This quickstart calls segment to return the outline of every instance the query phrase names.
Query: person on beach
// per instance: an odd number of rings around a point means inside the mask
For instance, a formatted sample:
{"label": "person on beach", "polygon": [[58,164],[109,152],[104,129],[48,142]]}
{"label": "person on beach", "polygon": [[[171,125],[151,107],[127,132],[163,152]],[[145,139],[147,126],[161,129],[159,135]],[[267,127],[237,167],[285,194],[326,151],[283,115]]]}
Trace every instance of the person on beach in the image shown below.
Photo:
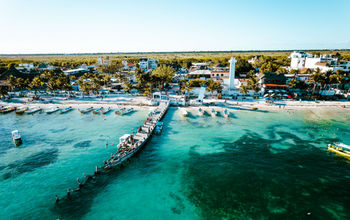
{"label": "person on beach", "polygon": [[56,202],[57,204],[60,200],[57,194],[56,196]]}

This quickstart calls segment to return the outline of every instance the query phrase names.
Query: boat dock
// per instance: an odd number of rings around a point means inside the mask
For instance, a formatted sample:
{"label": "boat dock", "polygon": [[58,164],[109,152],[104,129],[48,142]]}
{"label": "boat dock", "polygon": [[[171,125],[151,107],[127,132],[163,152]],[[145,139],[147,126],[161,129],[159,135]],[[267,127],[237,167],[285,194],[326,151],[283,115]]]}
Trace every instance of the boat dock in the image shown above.
{"label": "boat dock", "polygon": [[68,189],[67,195],[60,199],[56,194],[56,204],[64,203],[64,201],[71,200],[74,195],[80,192],[83,187],[87,184],[94,184],[100,176],[114,168],[121,167],[125,161],[127,161],[141,149],[149,140],[152,136],[154,132],[156,125],[165,115],[169,107],[170,103],[169,101],[165,101],[160,103],[158,107],[153,112],[149,114],[146,120],[143,125],[138,128],[137,132],[131,135],[124,135],[120,138],[120,142],[116,152],[110,156],[109,160],[105,160],[103,166],[96,166],[96,169],[93,175],[85,175],[84,173],[84,177],[81,181],[78,177],[77,181],[79,185],[76,189],[72,190]]}

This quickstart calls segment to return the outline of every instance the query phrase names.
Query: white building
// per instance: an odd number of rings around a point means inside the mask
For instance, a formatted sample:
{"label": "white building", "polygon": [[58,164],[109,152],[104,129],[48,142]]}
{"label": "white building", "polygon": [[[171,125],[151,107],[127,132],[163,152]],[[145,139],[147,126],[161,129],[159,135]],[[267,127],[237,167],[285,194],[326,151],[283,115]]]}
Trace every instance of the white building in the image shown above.
{"label": "white building", "polygon": [[157,63],[159,62],[158,58],[157,60],[153,58],[154,59],[150,59],[146,57],[142,57],[141,59],[140,57],[139,63],[139,67],[142,69],[156,69],[157,67]]}
{"label": "white building", "polygon": [[295,51],[290,55],[291,61],[291,65],[289,66],[293,69],[301,69],[306,68],[311,69],[315,69],[319,68],[322,72],[325,72],[329,70],[336,72],[337,70],[350,71],[350,62],[348,61],[339,61],[338,58],[333,57],[329,55],[323,55],[319,56],[306,53],[302,51]]}
{"label": "white building", "polygon": [[19,70],[24,70],[29,71],[35,68],[34,64],[32,63],[21,63],[17,65],[19,66],[15,68]]}
{"label": "white building", "polygon": [[103,66],[101,65],[108,66],[109,66],[110,62],[109,60],[105,60],[100,57],[98,59],[98,65]]}

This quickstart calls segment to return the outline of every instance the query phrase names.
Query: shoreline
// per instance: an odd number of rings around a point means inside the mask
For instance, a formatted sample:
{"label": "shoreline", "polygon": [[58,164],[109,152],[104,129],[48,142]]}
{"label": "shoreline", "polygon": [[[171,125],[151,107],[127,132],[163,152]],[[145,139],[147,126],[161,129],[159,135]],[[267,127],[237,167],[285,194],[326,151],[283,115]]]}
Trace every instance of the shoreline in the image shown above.
{"label": "shoreline", "polygon": [[[209,99],[204,99],[204,105],[198,105],[182,106],[185,108],[216,108],[220,109],[225,108],[233,110],[256,110],[271,110],[271,111],[288,110],[323,109],[344,110],[350,109],[350,102],[348,101],[306,101],[293,101],[289,100],[281,101],[277,101],[273,103],[267,103],[261,99],[251,101],[235,100]],[[74,108],[99,107],[108,107],[115,108],[123,106],[128,106],[137,108],[152,107],[149,103],[149,98],[141,96],[125,97],[121,97],[105,98],[104,100],[91,98],[66,100],[62,98],[52,98],[41,101],[26,102],[26,99],[13,99],[8,102],[1,100],[0,103],[1,106],[12,106],[17,107],[28,106],[39,107],[45,109],[53,107],[65,108],[71,106]]]}

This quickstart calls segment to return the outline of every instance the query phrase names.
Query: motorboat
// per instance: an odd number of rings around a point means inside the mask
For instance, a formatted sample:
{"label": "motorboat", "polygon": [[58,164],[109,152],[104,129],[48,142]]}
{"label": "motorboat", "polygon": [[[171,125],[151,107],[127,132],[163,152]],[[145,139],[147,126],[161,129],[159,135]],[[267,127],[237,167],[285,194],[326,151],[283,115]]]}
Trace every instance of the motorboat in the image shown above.
{"label": "motorboat", "polygon": [[23,115],[29,108],[27,106],[23,106],[25,107],[22,107],[16,110],[16,114],[21,115]]}
{"label": "motorboat", "polygon": [[213,108],[212,110],[211,108],[211,113],[212,117],[216,117],[217,115],[217,111]]}
{"label": "motorboat", "polygon": [[99,107],[101,108],[98,108],[94,110],[93,111],[94,114],[98,114],[102,112],[104,108],[103,107]]}
{"label": "motorboat", "polygon": [[160,135],[162,131],[163,127],[163,122],[159,121],[156,123],[156,126],[154,132],[155,134]]}
{"label": "motorboat", "polygon": [[115,110],[115,114],[121,114],[122,110],[123,111],[127,109],[123,107],[124,108],[119,108]]}
{"label": "motorboat", "polygon": [[33,107],[29,109],[24,113],[29,114],[33,114],[37,112],[41,111],[41,108],[37,107]]}
{"label": "motorboat", "polygon": [[186,109],[184,108],[180,108],[180,113],[183,117],[187,117],[188,115],[188,113]]}
{"label": "motorboat", "polygon": [[9,106],[11,107],[6,107],[0,110],[0,113],[6,114],[4,113],[9,113],[16,110],[16,109],[17,108],[13,107]]}
{"label": "motorboat", "polygon": [[228,110],[226,108],[223,112],[224,116],[227,118],[228,118],[230,114]]}
{"label": "motorboat", "polygon": [[331,144],[328,144],[328,150],[333,152],[348,159],[350,159],[350,146],[343,143],[335,143]]}
{"label": "motorboat", "polygon": [[70,106],[64,109],[61,109],[61,112],[59,113],[63,114],[72,110],[74,109]]}
{"label": "motorboat", "polygon": [[135,111],[134,108],[129,108],[127,109],[126,109],[120,112],[122,113],[119,114],[123,115],[128,114]]}
{"label": "motorboat", "polygon": [[102,114],[106,114],[111,111],[111,107],[109,107],[107,108],[103,110],[102,109]]}
{"label": "motorboat", "polygon": [[202,116],[204,115],[204,110],[201,108],[199,108],[198,111],[199,115]]}
{"label": "motorboat", "polygon": [[59,107],[52,107],[48,109],[44,112],[47,114],[51,114],[55,112],[59,111]]}
{"label": "motorboat", "polygon": [[14,130],[13,132],[12,130],[12,137],[13,141],[16,146],[20,146],[22,143],[22,139],[20,134],[18,130]]}
{"label": "motorboat", "polygon": [[84,114],[90,112],[95,108],[92,107],[90,107],[85,109],[79,110],[82,114]]}

